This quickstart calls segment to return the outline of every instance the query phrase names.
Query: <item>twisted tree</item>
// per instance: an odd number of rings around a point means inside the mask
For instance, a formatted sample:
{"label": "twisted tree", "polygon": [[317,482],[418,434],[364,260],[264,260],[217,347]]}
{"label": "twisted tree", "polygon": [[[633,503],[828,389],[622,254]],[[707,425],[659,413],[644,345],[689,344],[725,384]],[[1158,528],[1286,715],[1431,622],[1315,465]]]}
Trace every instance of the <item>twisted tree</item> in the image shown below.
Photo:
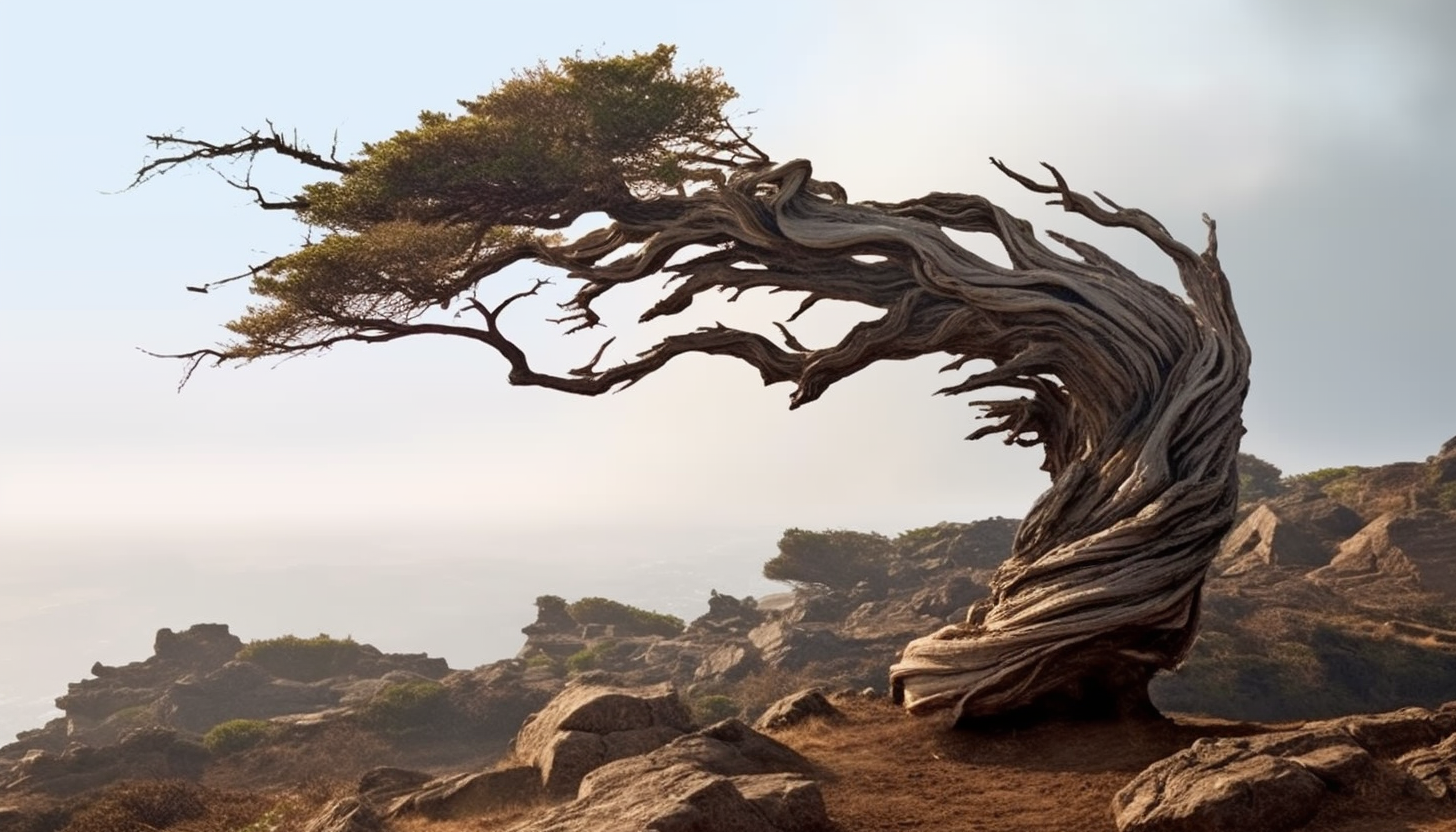
{"label": "twisted tree", "polygon": [[[190,163],[250,162],[262,154],[277,154],[329,174],[289,199],[269,200],[245,173],[227,181],[253,194],[261,209],[291,211],[319,238],[243,273],[259,301],[229,325],[235,341],[173,356],[196,366],[322,351],[344,342],[380,342],[420,335],[452,336],[480,343],[505,358],[509,382],[590,396],[630,386],[685,352],[730,356],[757,368],[765,384],[791,383],[791,409],[812,402],[834,383],[878,361],[948,353],[947,372],[981,359],[992,365],[938,391],[946,395],[1013,387],[1025,395],[974,403],[991,422],[970,434],[1043,449],[1052,485],[1030,510],[987,598],[962,622],[912,642],[891,671],[895,696],[914,712],[953,705],[964,720],[1046,709],[1124,712],[1146,706],[1147,680],[1182,660],[1195,634],[1204,571],[1232,521],[1239,487],[1235,467],[1250,357],[1218,259],[1213,221],[1202,253],[1186,247],[1147,213],[1075,191],[1051,165],[1044,182],[991,162],[1015,182],[1095,224],[1130,229],[1155,244],[1177,267],[1185,297],[1145,281],[1092,245],[1049,232],[1066,254],[1042,244],[1029,224],[979,196],[939,192],[901,202],[851,202],[837,184],[815,178],[808,160],[775,163],[723,114],[734,93],[712,69],[674,70],[672,49],[601,59],[572,58],[519,73],[453,115],[425,112],[416,125],[344,159],[320,154],[270,127],[221,145],[170,134],[148,137],[164,154],[143,164],[137,183]],[[801,293],[799,310],[767,334],[716,325],[673,334],[627,361],[601,367],[606,344],[584,365],[562,375],[538,369],[502,326],[509,307],[540,289],[540,282],[492,305],[475,295],[484,280],[523,260],[559,269],[578,287],[559,321],[575,332],[601,325],[594,303],[613,288],[664,273],[669,289],[639,320],[674,317],[707,291],[763,289]],[[854,326],[833,346],[810,350],[787,326],[823,299],[882,308],[881,317]],[[991,235],[1004,248],[1010,267],[994,264],[957,243],[946,231]],[[592,211],[605,215],[606,225],[572,240],[558,233]]]}

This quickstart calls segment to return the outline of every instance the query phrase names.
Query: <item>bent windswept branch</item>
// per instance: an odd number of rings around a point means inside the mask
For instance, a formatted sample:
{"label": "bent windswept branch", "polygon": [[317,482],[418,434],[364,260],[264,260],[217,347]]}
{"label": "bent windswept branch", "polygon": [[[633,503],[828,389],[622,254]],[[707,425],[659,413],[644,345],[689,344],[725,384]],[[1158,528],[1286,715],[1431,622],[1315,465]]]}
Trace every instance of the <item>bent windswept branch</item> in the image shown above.
{"label": "bent windswept branch", "polygon": [[[1052,485],[1028,514],[987,598],[963,621],[911,644],[891,673],[896,695],[913,711],[952,705],[967,719],[1055,703],[1094,709],[1145,706],[1147,679],[1178,663],[1192,641],[1203,573],[1232,521],[1237,482],[1233,469],[1250,362],[1209,218],[1205,250],[1194,253],[1145,212],[1075,191],[1053,166],[1045,183],[991,160],[1000,173],[1099,226],[1129,229],[1155,244],[1177,267],[1184,297],[1144,280],[1092,245],[1058,234],[1050,235],[1066,252],[1047,247],[1027,223],[980,196],[939,192],[897,203],[851,202],[842,186],[815,178],[808,160],[776,164],[721,112],[734,93],[713,70],[673,71],[670,47],[652,53],[596,60],[570,59],[520,74],[453,117],[435,113],[346,162],[319,156],[272,131],[229,144],[195,143],[142,169],[137,181],[184,163],[275,152],[338,176],[309,186],[287,206],[322,238],[247,272],[260,303],[229,325],[236,341],[176,355],[189,366],[318,352],[346,342],[375,343],[418,335],[449,335],[481,343],[506,360],[509,383],[591,396],[632,386],[679,355],[726,355],[757,368],[765,384],[792,383],[791,408],[814,401],[834,384],[879,361],[948,353],[948,373],[982,360],[991,365],[937,391],[947,396],[1008,387],[1025,395],[972,403],[992,422],[969,437],[1003,434],[1007,443],[1043,447]],[[674,320],[706,292],[787,291],[803,296],[798,311],[763,334],[719,325],[682,330],[626,361],[602,367],[606,344],[583,366],[562,374],[540,370],[501,326],[507,308],[540,290],[540,282],[491,307],[476,295],[485,282],[522,261],[549,267],[577,287],[558,321],[574,333],[602,325],[595,302],[617,287],[665,274],[669,285],[638,320]],[[807,349],[789,329],[801,313],[823,300],[852,302],[883,310],[825,348]],[[955,241],[948,231],[988,235],[1004,248],[1010,266],[993,264]],[[593,211],[606,216],[605,226],[568,240],[559,232]]]}

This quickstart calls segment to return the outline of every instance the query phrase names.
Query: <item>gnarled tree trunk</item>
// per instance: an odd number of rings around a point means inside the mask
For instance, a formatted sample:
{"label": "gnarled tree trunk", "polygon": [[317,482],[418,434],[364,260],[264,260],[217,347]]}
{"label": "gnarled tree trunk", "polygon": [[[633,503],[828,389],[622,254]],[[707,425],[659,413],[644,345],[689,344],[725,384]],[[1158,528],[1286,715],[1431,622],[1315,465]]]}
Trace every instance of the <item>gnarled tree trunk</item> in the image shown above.
{"label": "gnarled tree trunk", "polygon": [[[492,347],[510,364],[509,381],[590,396],[631,385],[681,353],[729,355],[757,367],[765,383],[794,382],[793,407],[812,401],[834,383],[877,361],[949,353],[949,371],[982,359],[995,365],[939,392],[957,394],[995,387],[1020,388],[1025,397],[979,403],[995,421],[970,438],[1004,432],[1008,443],[1043,446],[1052,484],[1021,525],[1011,557],[997,570],[990,597],[975,607],[967,621],[910,643],[891,673],[896,698],[913,712],[954,706],[966,720],[1036,709],[1123,712],[1145,706],[1149,677],[1180,662],[1194,637],[1205,570],[1233,519],[1237,489],[1235,466],[1250,357],[1219,262],[1212,220],[1201,254],[1177,242],[1152,216],[1072,191],[1054,168],[1046,185],[994,164],[1022,185],[1098,225],[1130,228],[1155,244],[1178,267],[1185,298],[1141,279],[1093,246],[1052,234],[1074,257],[1053,251],[1036,238],[1030,226],[979,196],[938,192],[902,203],[849,203],[838,185],[814,180],[806,160],[773,165],[744,139],[713,185],[643,198],[618,193],[600,207],[614,222],[575,241],[500,236],[422,264],[447,263],[442,273],[402,279],[397,268],[348,284],[366,287],[340,295],[330,273],[312,283],[269,283],[287,316],[234,327],[251,341],[180,357],[223,361],[318,350],[345,341],[378,342],[419,334],[458,336]],[[822,299],[851,301],[884,309],[883,317],[854,326],[836,346],[809,350],[780,323],[777,338],[718,325],[673,335],[628,362],[599,370],[600,357],[564,376],[538,371],[499,327],[503,311],[533,289],[490,308],[471,294],[482,279],[526,258],[560,268],[582,283],[566,316],[579,330],[599,323],[591,303],[615,286],[667,271],[677,283],[641,320],[676,315],[705,290],[765,288],[806,293],[800,313]],[[956,243],[946,230],[993,235],[1003,245],[1012,265],[997,266]],[[245,144],[205,147],[152,166],[258,152]],[[691,246],[708,246],[708,252],[669,266],[671,257]],[[450,321],[429,320],[423,310],[458,308]],[[582,207],[549,215],[562,228]],[[499,220],[482,207],[482,229]],[[416,237],[440,226],[421,223]]]}

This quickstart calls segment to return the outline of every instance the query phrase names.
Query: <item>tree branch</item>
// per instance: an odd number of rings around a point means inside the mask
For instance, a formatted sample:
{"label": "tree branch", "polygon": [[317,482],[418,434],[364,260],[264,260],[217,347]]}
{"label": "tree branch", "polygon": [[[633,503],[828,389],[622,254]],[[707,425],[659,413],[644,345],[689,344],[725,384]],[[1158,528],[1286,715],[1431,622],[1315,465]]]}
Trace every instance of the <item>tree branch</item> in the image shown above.
{"label": "tree branch", "polygon": [[332,149],[329,158],[321,156],[300,143],[296,137],[289,139],[281,135],[269,121],[266,131],[250,131],[242,139],[223,144],[185,138],[174,134],[148,135],[147,139],[158,149],[179,149],[179,153],[146,161],[137,171],[129,188],[176,168],[196,161],[210,161],[229,158],[254,158],[260,153],[269,152],[292,159],[306,166],[340,174],[347,173],[354,169],[351,164],[337,160]]}

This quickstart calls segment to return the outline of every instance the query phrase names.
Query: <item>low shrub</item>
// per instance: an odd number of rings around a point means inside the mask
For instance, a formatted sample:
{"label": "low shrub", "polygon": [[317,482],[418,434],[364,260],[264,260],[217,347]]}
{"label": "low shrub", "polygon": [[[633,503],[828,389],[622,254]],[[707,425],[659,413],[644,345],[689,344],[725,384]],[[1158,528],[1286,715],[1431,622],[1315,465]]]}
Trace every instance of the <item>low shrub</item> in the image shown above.
{"label": "low shrub", "polygon": [[633,649],[633,645],[626,643],[621,643],[610,640],[603,640],[581,650],[567,658],[565,662],[566,671],[573,674],[580,673],[599,668],[609,659],[622,653]]}
{"label": "low shrub", "polygon": [[313,682],[345,674],[355,666],[359,657],[359,646],[352,638],[334,639],[324,633],[312,638],[302,638],[292,635],[253,641],[243,647],[237,654],[237,659],[257,664],[277,677],[303,682]]}
{"label": "low shrub", "polygon": [[710,725],[742,714],[743,708],[736,700],[729,696],[718,694],[699,697],[691,701],[690,709],[695,721],[702,725]]}
{"label": "low shrub", "polygon": [[362,722],[369,727],[388,733],[402,733],[419,728],[441,718],[449,707],[448,693],[442,683],[421,679],[391,684],[380,690],[359,712]]}
{"label": "low shrub", "polygon": [[207,814],[206,789],[196,784],[182,780],[128,781],[108,788],[72,816],[64,832],[149,832],[199,818]]}
{"label": "low shrub", "polygon": [[839,589],[848,589],[863,581],[875,582],[884,579],[888,570],[887,561],[893,550],[891,541],[883,535],[844,530],[816,532],[793,528],[785,531],[778,544],[779,554],[764,564],[763,574],[767,579],[798,584],[816,584]]}
{"label": "low shrub", "polygon": [[1245,503],[1277,496],[1286,489],[1286,485],[1282,480],[1282,471],[1276,466],[1251,454],[1240,452],[1237,456],[1237,468],[1239,479],[1239,503]]}
{"label": "low shrub", "polygon": [[587,597],[569,605],[566,611],[577,624],[596,624],[612,626],[619,637],[639,636],[659,636],[670,638],[679,635],[686,628],[683,620],[675,616],[649,611],[601,597]]}
{"label": "low shrub", "polygon": [[247,719],[234,719],[216,725],[203,736],[203,745],[212,753],[218,756],[232,754],[256,746],[268,737],[273,731],[273,726],[265,720]]}
{"label": "low shrub", "polygon": [[136,705],[120,709],[106,718],[105,724],[115,729],[119,734],[123,734],[133,729],[158,724],[157,720],[150,705]]}
{"label": "low shrub", "polygon": [[742,715],[755,718],[779,699],[801,690],[824,685],[826,681],[822,675],[807,668],[792,670],[770,667],[764,667],[749,674],[742,679],[721,688],[741,706]]}
{"label": "low shrub", "polygon": [[525,659],[526,667],[531,669],[546,668],[558,674],[564,670],[561,662],[547,653],[542,651],[534,654]]}
{"label": "low shrub", "polygon": [[1367,469],[1358,466],[1343,466],[1337,467],[1323,468],[1285,478],[1288,483],[1299,485],[1304,485],[1320,490],[1332,483],[1360,473]]}
{"label": "low shrub", "polygon": [[164,829],[258,831],[298,827],[283,825],[264,825],[274,817],[281,822],[303,820],[277,811],[270,811],[271,799],[261,793],[221,791],[183,780],[135,780],[112,784],[86,796],[86,803],[72,812],[62,832],[153,832]]}
{"label": "low shrub", "polygon": [[1178,672],[1157,677],[1151,687],[1155,703],[1164,711],[1194,713],[1233,719],[1272,721],[1326,718],[1355,713],[1386,711],[1409,705],[1434,707],[1449,699],[1456,682],[1456,656],[1391,639],[1354,634],[1319,623],[1297,639],[1270,642],[1206,632]]}
{"label": "low shrub", "polygon": [[1456,511],[1456,483],[1445,483],[1437,486],[1434,492],[1434,504],[1436,508],[1446,511]]}

